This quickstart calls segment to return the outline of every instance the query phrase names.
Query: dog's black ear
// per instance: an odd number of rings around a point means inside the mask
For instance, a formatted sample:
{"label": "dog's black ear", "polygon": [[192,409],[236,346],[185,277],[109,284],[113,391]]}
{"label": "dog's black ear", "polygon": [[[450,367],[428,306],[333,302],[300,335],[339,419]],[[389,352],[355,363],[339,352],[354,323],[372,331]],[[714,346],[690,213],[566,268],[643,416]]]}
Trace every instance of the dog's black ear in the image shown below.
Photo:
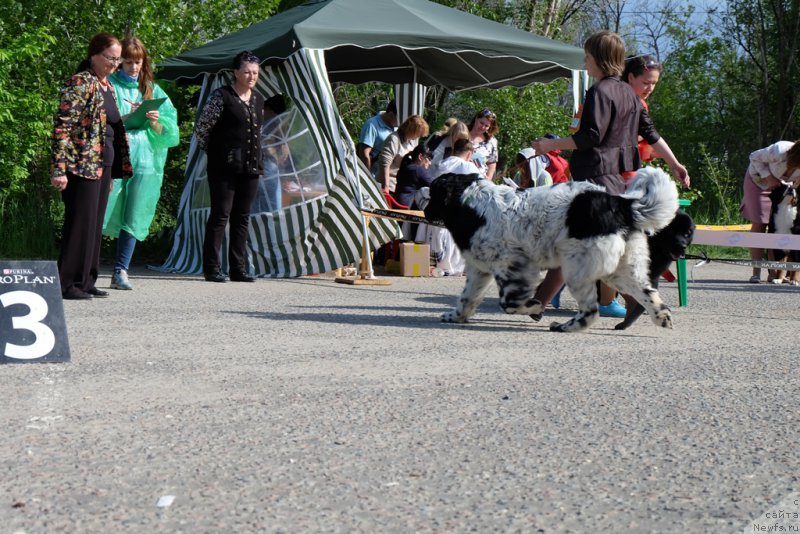
{"label": "dog's black ear", "polygon": [[440,176],[433,180],[430,186],[430,200],[424,210],[425,218],[432,223],[441,223],[443,219],[446,204],[448,197],[448,192],[451,187],[450,181],[452,174],[447,174]]}
{"label": "dog's black ear", "polygon": [[462,195],[469,186],[482,178],[477,173],[473,174],[464,174],[446,173],[433,180],[430,187],[431,200],[424,211],[427,219],[432,222],[440,222],[444,220],[445,213],[456,211],[460,208]]}

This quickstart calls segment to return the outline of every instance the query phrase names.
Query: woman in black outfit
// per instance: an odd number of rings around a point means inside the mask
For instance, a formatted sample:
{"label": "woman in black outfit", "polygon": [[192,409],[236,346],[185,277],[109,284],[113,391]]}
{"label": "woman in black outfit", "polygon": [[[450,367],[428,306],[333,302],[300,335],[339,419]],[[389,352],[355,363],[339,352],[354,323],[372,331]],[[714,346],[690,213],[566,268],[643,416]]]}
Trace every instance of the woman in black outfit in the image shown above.
{"label": "woman in black outfit", "polygon": [[228,257],[230,280],[240,282],[254,282],[254,277],[247,273],[246,258],[246,247],[251,207],[257,192],[262,168],[260,133],[263,118],[264,98],[254,90],[260,71],[259,58],[250,52],[244,50],[233,59],[234,84],[214,90],[210,96],[196,124],[196,135],[200,148],[206,151],[208,158],[207,169],[210,194],[210,214],[207,222],[203,250],[203,267],[205,279],[212,282],[225,282],[226,278],[221,272],[220,249],[226,225],[230,218],[230,239]]}

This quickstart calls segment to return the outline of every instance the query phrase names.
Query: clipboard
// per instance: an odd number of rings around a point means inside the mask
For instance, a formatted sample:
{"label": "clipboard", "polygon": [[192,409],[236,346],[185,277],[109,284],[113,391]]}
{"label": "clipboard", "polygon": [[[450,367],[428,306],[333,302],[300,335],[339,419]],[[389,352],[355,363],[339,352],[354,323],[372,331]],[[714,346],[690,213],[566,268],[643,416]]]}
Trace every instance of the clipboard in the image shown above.
{"label": "clipboard", "polygon": [[142,101],[140,106],[134,111],[124,118],[123,123],[126,129],[130,130],[135,129],[139,129],[146,125],[148,121],[146,113],[150,111],[156,110],[167,100],[166,96],[161,98],[151,99]]}

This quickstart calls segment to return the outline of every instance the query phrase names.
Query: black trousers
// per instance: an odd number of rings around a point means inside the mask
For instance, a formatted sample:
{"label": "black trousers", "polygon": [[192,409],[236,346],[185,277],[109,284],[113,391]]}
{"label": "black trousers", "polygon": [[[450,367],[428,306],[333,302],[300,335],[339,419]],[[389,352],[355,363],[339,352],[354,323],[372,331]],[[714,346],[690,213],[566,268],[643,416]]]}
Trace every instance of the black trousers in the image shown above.
{"label": "black trousers", "polygon": [[110,191],[111,177],[111,167],[105,167],[102,178],[98,180],[91,180],[80,177],[71,173],[67,173],[68,184],[62,194],[65,211],[62,232],[62,241],[58,265],[62,294],[77,290],[88,291],[94,288],[99,271],[102,226]]}
{"label": "black trousers", "polygon": [[206,275],[220,271],[220,250],[226,226],[230,222],[228,260],[229,272],[246,272],[246,247],[251,207],[258,191],[259,175],[240,174],[225,178],[217,176],[208,176],[208,182],[210,193],[210,215],[206,224],[203,248],[203,270]]}

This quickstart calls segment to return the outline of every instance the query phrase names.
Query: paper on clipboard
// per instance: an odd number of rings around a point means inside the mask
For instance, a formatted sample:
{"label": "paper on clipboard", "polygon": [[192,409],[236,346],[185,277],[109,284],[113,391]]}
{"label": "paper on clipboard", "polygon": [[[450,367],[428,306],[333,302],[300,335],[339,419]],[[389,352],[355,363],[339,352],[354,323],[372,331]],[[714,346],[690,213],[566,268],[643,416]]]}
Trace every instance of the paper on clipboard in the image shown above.
{"label": "paper on clipboard", "polygon": [[142,128],[148,121],[146,113],[157,109],[167,100],[166,96],[161,98],[151,99],[142,101],[140,106],[126,117],[123,122],[125,128],[129,130]]}

